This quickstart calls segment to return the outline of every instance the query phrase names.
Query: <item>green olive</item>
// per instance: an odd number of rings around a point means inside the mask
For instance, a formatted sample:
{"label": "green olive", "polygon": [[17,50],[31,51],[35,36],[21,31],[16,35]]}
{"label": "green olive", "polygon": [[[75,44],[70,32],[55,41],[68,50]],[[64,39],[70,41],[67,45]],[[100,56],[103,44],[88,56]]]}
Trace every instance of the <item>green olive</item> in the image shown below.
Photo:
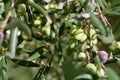
{"label": "green olive", "polygon": [[102,68],[99,70],[97,70],[97,75],[100,77],[104,77],[105,75],[105,73],[103,69]]}
{"label": "green olive", "polygon": [[96,67],[93,63],[89,63],[86,65],[87,71],[88,73],[92,73],[90,74],[96,75],[97,68]]}
{"label": "green olive", "polygon": [[78,57],[78,61],[84,61],[86,58],[86,54],[83,52],[79,52]]}
{"label": "green olive", "polygon": [[84,30],[80,28],[81,29],[76,30],[75,34],[74,35],[74,36],[76,40],[80,40],[82,42],[86,41],[87,37],[87,36],[84,32]]}
{"label": "green olive", "polygon": [[78,44],[78,41],[73,40],[75,41],[71,42],[70,47],[71,49],[75,48]]}
{"label": "green olive", "polygon": [[25,14],[26,10],[26,5],[24,4],[20,4],[18,7],[17,12],[21,15]]}
{"label": "green olive", "polygon": [[97,38],[93,40],[92,41],[92,42],[95,46],[97,43]]}
{"label": "green olive", "polygon": [[34,38],[39,40],[42,39],[43,36],[42,31],[37,28],[33,27],[32,29],[32,33]]}

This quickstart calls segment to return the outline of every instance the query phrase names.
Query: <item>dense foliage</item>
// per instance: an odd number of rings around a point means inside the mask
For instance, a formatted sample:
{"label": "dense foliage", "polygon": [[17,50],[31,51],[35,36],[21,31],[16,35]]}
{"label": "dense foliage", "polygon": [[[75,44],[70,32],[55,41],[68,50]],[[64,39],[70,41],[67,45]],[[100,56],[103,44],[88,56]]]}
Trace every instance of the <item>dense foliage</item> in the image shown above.
{"label": "dense foliage", "polygon": [[[120,0],[0,0],[0,68],[1,72],[0,72],[2,80],[119,80],[120,60],[120,20]],[[22,74],[29,76],[29,78],[23,77],[18,74],[21,71]]]}

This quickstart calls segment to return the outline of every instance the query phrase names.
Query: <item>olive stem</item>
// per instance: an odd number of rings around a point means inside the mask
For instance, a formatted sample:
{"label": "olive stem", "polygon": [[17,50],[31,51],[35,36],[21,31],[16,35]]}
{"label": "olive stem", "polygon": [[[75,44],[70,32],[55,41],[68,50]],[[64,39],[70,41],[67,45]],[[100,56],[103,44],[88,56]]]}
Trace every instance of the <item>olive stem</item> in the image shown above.
{"label": "olive stem", "polygon": [[90,61],[92,57],[92,47],[93,49],[92,42],[92,25],[90,25],[89,28],[89,35],[90,47]]}

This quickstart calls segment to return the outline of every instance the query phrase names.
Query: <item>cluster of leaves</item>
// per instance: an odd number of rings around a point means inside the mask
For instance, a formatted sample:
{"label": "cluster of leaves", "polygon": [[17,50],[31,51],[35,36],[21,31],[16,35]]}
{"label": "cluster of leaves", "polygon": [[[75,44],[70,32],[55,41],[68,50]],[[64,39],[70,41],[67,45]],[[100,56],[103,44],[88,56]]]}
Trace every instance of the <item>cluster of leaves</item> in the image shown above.
{"label": "cluster of leaves", "polygon": [[[117,16],[120,16],[119,11],[119,7],[120,1],[118,0],[76,0],[43,0],[45,1],[39,0],[4,0],[0,0],[0,60],[2,75],[2,80],[8,80],[9,78],[7,74],[7,62],[11,61],[19,66],[30,67],[34,67],[39,69],[33,80],[45,80],[47,75],[50,74],[52,76],[52,70],[60,74],[56,79],[64,80],[63,75],[61,78],[62,73],[58,70],[65,60],[69,57],[71,58],[74,65],[78,68],[85,69],[85,71],[78,76],[73,79],[75,80],[98,80],[100,79],[119,80],[117,73],[112,69],[106,66],[105,64],[113,63],[117,63],[120,68],[120,43],[119,45],[120,36],[119,32],[120,30],[120,26],[119,28],[120,21],[116,19],[117,25],[113,26],[112,19]],[[109,23],[109,18],[111,23]]]}

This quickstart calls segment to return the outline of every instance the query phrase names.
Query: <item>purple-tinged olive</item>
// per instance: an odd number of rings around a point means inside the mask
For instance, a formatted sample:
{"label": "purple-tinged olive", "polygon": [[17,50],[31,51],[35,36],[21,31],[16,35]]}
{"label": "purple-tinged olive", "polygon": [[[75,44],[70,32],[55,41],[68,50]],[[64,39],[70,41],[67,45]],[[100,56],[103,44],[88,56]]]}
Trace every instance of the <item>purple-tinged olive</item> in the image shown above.
{"label": "purple-tinged olive", "polygon": [[99,53],[99,57],[101,62],[104,63],[108,60],[108,56],[107,52],[103,51],[100,51]]}

